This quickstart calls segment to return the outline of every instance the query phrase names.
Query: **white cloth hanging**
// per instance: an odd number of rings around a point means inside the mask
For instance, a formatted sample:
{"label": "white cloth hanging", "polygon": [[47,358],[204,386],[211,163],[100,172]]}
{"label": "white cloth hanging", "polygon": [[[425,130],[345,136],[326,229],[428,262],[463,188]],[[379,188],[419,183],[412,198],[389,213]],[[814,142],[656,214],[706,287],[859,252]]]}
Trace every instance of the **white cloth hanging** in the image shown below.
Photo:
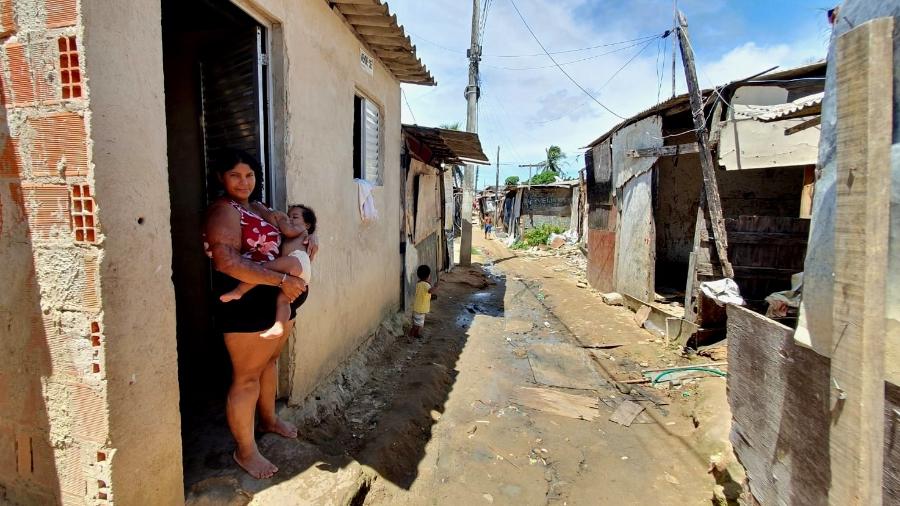
{"label": "white cloth hanging", "polygon": [[353,179],[357,185],[358,189],[359,206],[361,218],[364,223],[373,222],[378,219],[378,213],[375,204],[373,194],[375,185],[365,180],[359,179]]}

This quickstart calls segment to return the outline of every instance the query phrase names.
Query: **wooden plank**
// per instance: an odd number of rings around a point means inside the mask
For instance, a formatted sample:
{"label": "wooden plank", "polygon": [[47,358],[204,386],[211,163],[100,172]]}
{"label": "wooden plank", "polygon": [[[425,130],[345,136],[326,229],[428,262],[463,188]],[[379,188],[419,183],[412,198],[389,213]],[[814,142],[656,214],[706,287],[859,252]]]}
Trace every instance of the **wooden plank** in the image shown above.
{"label": "wooden plank", "polygon": [[884,429],[885,430],[883,487],[884,491],[883,504],[900,504],[900,414],[900,387],[886,381],[885,386]]}
{"label": "wooden plank", "polygon": [[591,397],[569,394],[541,388],[527,387],[519,387],[512,397],[511,402],[530,408],[557,415],[571,418],[592,421],[600,416],[599,408],[599,402],[596,397]]}
{"label": "wooden plank", "polygon": [[697,153],[699,152],[699,147],[697,143],[690,143],[677,145],[648,148],[644,148],[634,149],[626,151],[625,155],[632,158],[647,157],[676,156],[680,154]]}
{"label": "wooden plank", "polygon": [[528,357],[536,383],[543,385],[577,389],[596,389],[605,386],[609,383],[601,378],[587,354],[583,349],[573,345],[563,344],[537,344],[528,347]]}
{"label": "wooden plank", "polygon": [[[791,275],[802,271],[799,269],[791,269],[768,267],[746,266],[733,265],[734,277],[739,278],[755,278],[778,279],[785,278],[789,279]],[[705,276],[715,276],[719,270],[717,265],[709,263],[698,263],[696,267],[698,274]]]}
{"label": "wooden plank", "polygon": [[784,132],[784,135],[788,136],[818,125],[821,123],[821,116],[817,116],[814,118],[810,119],[786,129]]}
{"label": "wooden plank", "polygon": [[768,505],[782,504],[823,505],[828,503],[828,487],[834,472],[830,466],[828,451],[830,417],[828,401],[829,389],[829,359],[795,343],[792,329],[742,307],[728,305],[727,311],[728,374],[727,394],[732,416],[731,440],[735,453],[747,472],[750,492],[759,504]]}
{"label": "wooden plank", "polygon": [[[805,246],[808,240],[807,236],[808,232],[784,233],[776,232],[736,231],[728,230],[728,240],[730,245],[745,244],[760,244],[768,246]],[[701,230],[701,240],[708,242],[711,238],[706,230]]]}
{"label": "wooden plank", "polygon": [[374,15],[367,15],[344,13],[344,15],[348,22],[355,26],[367,26],[390,27],[397,26],[397,22],[396,15],[388,16],[378,14]]}
{"label": "wooden plank", "polygon": [[622,402],[610,417],[609,420],[615,423],[628,427],[632,424],[635,419],[644,409],[644,407],[634,402],[626,400],[627,401]]}
{"label": "wooden plank", "polygon": [[833,412],[830,442],[832,478],[829,500],[831,504],[881,504],[882,498],[884,429],[883,422],[884,390],[885,274],[887,266],[889,191],[891,157],[893,56],[892,45],[893,18],[887,17],[866,22],[840,36],[837,41],[837,136],[836,191],[833,326],[831,369]]}
{"label": "wooden plank", "polygon": [[728,257],[727,249],[728,245],[724,223],[724,215],[721,204],[712,156],[709,147],[705,116],[702,101],[702,93],[699,86],[694,63],[694,55],[689,40],[687,29],[687,21],[683,13],[679,11],[678,16],[679,26],[677,30],[680,42],[680,46],[689,93],[700,158],[704,181],[704,198],[700,200],[705,202],[705,208],[709,213],[711,226],[714,232],[716,250],[722,265],[724,276],[730,278],[734,276]]}

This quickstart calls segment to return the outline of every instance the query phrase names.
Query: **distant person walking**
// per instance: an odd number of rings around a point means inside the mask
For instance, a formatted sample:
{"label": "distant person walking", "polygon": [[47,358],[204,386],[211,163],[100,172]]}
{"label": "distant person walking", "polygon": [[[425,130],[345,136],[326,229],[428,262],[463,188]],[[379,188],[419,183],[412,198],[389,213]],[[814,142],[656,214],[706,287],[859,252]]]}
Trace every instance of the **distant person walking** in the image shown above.
{"label": "distant person walking", "polygon": [[493,217],[488,213],[485,217],[483,222],[484,226],[484,235],[485,239],[489,239],[491,234],[493,231]]}

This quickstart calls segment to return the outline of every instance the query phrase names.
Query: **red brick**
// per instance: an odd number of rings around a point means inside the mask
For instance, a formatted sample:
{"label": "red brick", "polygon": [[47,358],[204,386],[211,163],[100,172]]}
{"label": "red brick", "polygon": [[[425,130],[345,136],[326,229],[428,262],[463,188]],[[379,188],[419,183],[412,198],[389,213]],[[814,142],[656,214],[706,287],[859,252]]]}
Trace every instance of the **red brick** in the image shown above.
{"label": "red brick", "polygon": [[69,206],[69,188],[64,185],[54,185],[22,183],[22,192],[32,240],[47,240],[58,236],[71,234],[71,216]]}
{"label": "red brick", "polygon": [[81,288],[83,305],[85,310],[90,311],[98,311],[102,308],[100,302],[99,259],[95,256],[86,256],[84,260],[85,283]]}
{"label": "red brick", "polygon": [[16,458],[17,456],[16,465],[17,474],[22,477],[30,478],[33,472],[32,451],[32,440],[29,434],[22,432],[17,432],[15,442]]}
{"label": "red brick", "polygon": [[5,37],[14,33],[17,29],[14,17],[14,5],[13,7],[14,0],[0,0],[0,37]]}
{"label": "red brick", "polygon": [[58,39],[59,53],[59,76],[61,91],[61,97],[65,100],[82,98],[83,92],[80,64],[80,59],[77,47],[76,37],[72,36],[62,37]]}
{"label": "red brick", "polygon": [[87,137],[85,129],[84,118],[76,113],[65,112],[31,119],[29,123],[35,133],[32,155],[32,175],[37,176],[60,176],[58,165],[63,164],[65,177],[87,176]]}
{"label": "red brick", "polygon": [[6,102],[15,105],[29,105],[39,101],[55,100],[57,98],[55,88],[51,86],[47,78],[46,63],[35,66],[35,62],[51,62],[47,58],[50,46],[46,43],[39,43],[33,44],[27,48],[21,43],[11,43],[6,46],[6,51],[9,64],[12,98]]}
{"label": "red brick", "polygon": [[95,202],[91,194],[90,186],[85,184],[72,185],[72,193],[71,212],[73,221],[72,225],[74,236],[76,242],[91,243],[96,243],[98,238],[98,227],[95,210]]}
{"label": "red brick", "polygon": [[47,13],[46,24],[48,28],[57,28],[76,25],[77,21],[77,11],[76,0],[46,0],[46,11]]}
{"label": "red brick", "polygon": [[0,151],[0,178],[10,178],[21,179],[21,160],[18,153],[18,143],[7,134],[2,142],[2,151]]}
{"label": "red brick", "polygon": [[104,444],[108,437],[108,417],[104,399],[99,392],[86,385],[72,385],[71,389],[72,395],[72,417],[74,421],[74,434],[77,440],[89,441],[97,443]]}

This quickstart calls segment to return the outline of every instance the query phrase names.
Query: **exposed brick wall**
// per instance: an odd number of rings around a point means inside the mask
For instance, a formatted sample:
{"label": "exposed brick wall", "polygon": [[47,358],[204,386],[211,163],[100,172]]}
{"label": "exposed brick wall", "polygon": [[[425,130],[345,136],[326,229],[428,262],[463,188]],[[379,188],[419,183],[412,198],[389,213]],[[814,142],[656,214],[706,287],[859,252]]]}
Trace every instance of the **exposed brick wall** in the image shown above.
{"label": "exposed brick wall", "polygon": [[18,291],[22,309],[30,312],[15,319],[0,305],[0,318],[31,323],[13,326],[13,335],[0,335],[0,351],[10,365],[0,365],[0,496],[21,503],[106,504],[114,500],[110,472],[116,450],[107,446],[109,438],[103,327],[99,267],[104,242],[93,187],[89,130],[89,93],[85,77],[77,0],[34,0],[30,2],[0,1],[0,249],[0,253],[28,263],[29,269],[0,267],[0,277],[11,280],[7,290]]}

